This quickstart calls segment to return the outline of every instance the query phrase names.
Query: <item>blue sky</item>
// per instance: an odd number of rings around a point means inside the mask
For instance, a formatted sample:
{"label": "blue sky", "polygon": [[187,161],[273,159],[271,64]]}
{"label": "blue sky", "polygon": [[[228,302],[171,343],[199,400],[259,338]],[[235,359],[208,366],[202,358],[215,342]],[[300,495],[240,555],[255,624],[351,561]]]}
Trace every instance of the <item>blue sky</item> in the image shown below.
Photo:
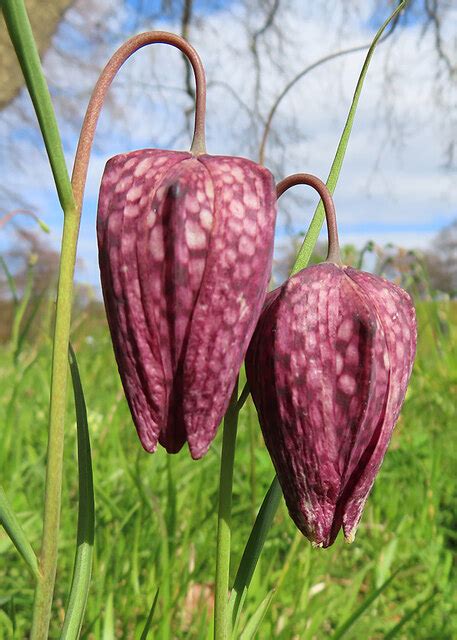
{"label": "blue sky", "polygon": [[[433,100],[433,87],[430,81],[436,64],[430,40],[419,38],[420,24],[412,20],[407,28],[377,50],[365,85],[341,177],[335,194],[341,241],[363,246],[368,239],[411,247],[426,247],[437,231],[457,217],[455,171],[443,168],[447,129]],[[98,188],[104,164],[110,156],[128,149],[155,146],[185,149],[191,140],[183,110],[191,107],[190,97],[183,93],[183,64],[179,54],[164,47],[151,47],[126,64],[113,88],[117,109],[122,108],[128,117],[119,118],[108,102],[100,121],[90,169],[83,214],[79,254],[84,264],[77,277],[98,287],[95,217]],[[239,100],[253,104],[254,76],[245,26],[261,27],[264,17],[245,10],[236,2],[202,0],[195,5],[201,19],[189,35],[206,65],[209,85],[207,134],[209,153],[243,155],[255,159],[260,125],[252,125]],[[364,54],[357,54],[327,65],[298,84],[276,114],[265,161],[279,179],[292,172],[308,171],[326,178],[342,130]],[[298,0],[296,10],[280,17],[286,38],[281,44],[274,38],[260,43],[263,71],[259,122],[286,82],[307,64],[333,51],[371,40],[374,29],[384,17],[367,9],[345,25],[342,34],[337,10],[331,15],[316,7],[306,13]],[[57,248],[61,229],[61,214],[36,128],[28,97],[23,93],[14,105],[0,116],[0,132],[8,135],[15,158],[3,151],[0,157],[0,180],[8,190],[22,194],[52,229],[50,240]],[[83,0],[88,14],[72,10],[56,35],[57,49],[73,55],[78,47],[83,63],[95,59],[101,67],[118,44],[112,37],[92,47],[90,21],[106,20],[112,33],[139,31],[156,26],[176,31],[180,27],[172,15],[160,24],[140,16],[133,22],[131,14],[122,2]],[[88,91],[97,77],[73,60],[62,66],[62,56],[50,52],[44,60],[47,75],[52,79],[69,168],[76,145],[75,123],[83,117],[82,104],[76,114],[58,107],[62,97],[76,104],[78,95]],[[278,244],[284,243],[288,233],[304,231],[317,201],[313,194],[304,189],[281,199],[277,231]],[[0,251],[4,250],[14,236],[11,232],[0,237]],[[13,199],[2,207],[7,210],[18,205]],[[17,105],[28,118],[17,117]],[[80,36],[82,23],[87,36]],[[155,7],[149,3],[150,15]]]}

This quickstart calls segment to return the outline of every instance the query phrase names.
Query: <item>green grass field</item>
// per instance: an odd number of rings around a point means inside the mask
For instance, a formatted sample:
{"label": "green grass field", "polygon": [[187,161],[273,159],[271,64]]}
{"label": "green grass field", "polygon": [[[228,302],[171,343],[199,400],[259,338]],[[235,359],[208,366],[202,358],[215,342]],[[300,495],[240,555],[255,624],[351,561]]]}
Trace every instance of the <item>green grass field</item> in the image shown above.
{"label": "green grass field", "polygon": [[[457,309],[455,303],[421,303],[418,356],[406,402],[383,466],[367,504],[355,543],[349,546],[339,537],[330,550],[314,549],[295,529],[282,504],[276,517],[245,604],[242,624],[271,590],[276,590],[257,637],[306,640],[331,638],[366,639],[396,638],[449,640],[457,638],[456,562],[457,536],[457,428],[456,411],[457,371]],[[145,454],[139,443],[122,393],[105,322],[82,315],[76,320],[73,335],[86,397],[92,445],[97,520],[93,578],[82,638],[139,638],[158,587],[160,591],[149,638],[203,639],[211,637],[217,497],[221,432],[205,459],[194,463],[185,449],[175,456]],[[44,479],[51,344],[48,330],[23,348],[15,364],[8,344],[1,346],[0,377],[0,479],[35,549],[39,546]],[[235,468],[233,557],[232,570],[234,574],[258,508],[274,474],[250,400],[241,413]],[[74,407],[70,394],[68,410],[65,472],[59,564],[51,638],[58,638],[71,577],[75,545],[78,496]],[[33,594],[33,580],[5,533],[0,528],[0,638],[28,638]]]}

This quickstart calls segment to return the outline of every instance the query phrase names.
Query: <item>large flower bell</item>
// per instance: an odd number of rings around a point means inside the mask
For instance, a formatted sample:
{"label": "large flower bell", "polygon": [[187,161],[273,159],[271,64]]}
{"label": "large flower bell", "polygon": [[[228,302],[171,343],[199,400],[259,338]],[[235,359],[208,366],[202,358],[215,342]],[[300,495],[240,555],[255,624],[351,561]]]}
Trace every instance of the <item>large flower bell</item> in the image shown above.
{"label": "large flower bell", "polygon": [[146,450],[154,451],[159,440],[169,452],[177,452],[187,439],[193,457],[199,458],[206,452],[229,403],[231,393],[263,303],[270,273],[276,205],[273,177],[266,169],[246,159],[154,150],[143,150],[117,156],[107,163],[101,186],[97,222],[101,276],[107,314],[120,374],[139,437]]}

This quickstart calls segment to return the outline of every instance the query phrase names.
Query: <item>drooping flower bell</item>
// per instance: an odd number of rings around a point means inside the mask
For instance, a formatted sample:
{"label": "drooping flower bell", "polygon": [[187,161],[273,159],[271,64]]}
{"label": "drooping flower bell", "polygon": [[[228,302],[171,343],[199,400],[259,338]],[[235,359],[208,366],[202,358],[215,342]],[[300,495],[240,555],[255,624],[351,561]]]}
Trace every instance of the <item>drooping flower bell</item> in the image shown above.
{"label": "drooping flower bell", "polygon": [[204,74],[197,54],[192,50],[197,83],[196,128],[191,153],[146,149],[119,155],[108,161],[102,180],[99,198],[97,225],[101,278],[106,310],[119,371],[135,425],[144,448],[153,453],[159,441],[169,452],[178,452],[187,440],[193,458],[199,458],[207,451],[229,402],[232,390],[263,304],[270,275],[276,207],[276,196],[273,176],[264,168],[244,158],[206,155],[204,144]]}
{"label": "drooping flower bell", "polygon": [[265,441],[276,470],[291,517],[304,535],[316,545],[327,547],[333,543],[341,527],[347,540],[353,540],[367,498],[383,459],[404,399],[415,355],[416,341],[415,312],[409,295],[399,287],[384,279],[341,264],[333,203],[329,192],[321,181],[306,174],[295,174],[278,185],[278,196],[293,184],[310,184],[318,189],[326,207],[329,241],[329,255],[326,262],[303,269],[291,277],[280,287],[269,294],[247,354],[246,365],[248,382],[258,413]]}

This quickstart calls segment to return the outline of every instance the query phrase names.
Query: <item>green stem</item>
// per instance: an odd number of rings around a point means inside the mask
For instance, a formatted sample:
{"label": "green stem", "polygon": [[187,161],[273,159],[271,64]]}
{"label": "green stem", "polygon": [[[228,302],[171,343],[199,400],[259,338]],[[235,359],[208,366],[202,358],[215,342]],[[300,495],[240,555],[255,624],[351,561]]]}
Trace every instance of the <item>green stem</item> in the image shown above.
{"label": "green stem", "polygon": [[239,410],[237,408],[237,402],[238,380],[237,380],[224,421],[223,439],[220,474],[218,522],[216,560],[215,610],[214,615],[214,640],[229,640],[231,633],[229,626],[228,605],[230,558],[231,522],[233,473]]}
{"label": "green stem", "polygon": [[61,495],[64,440],[64,422],[66,406],[68,371],[68,363],[67,359],[72,305],[73,280],[79,224],[79,218],[74,211],[65,215],[63,231],[56,313],[52,365],[49,427],[45,491],[45,501],[40,566],[43,578],[37,582],[35,594],[31,635],[31,640],[45,640],[48,635],[57,564],[58,536],[60,521]]}

